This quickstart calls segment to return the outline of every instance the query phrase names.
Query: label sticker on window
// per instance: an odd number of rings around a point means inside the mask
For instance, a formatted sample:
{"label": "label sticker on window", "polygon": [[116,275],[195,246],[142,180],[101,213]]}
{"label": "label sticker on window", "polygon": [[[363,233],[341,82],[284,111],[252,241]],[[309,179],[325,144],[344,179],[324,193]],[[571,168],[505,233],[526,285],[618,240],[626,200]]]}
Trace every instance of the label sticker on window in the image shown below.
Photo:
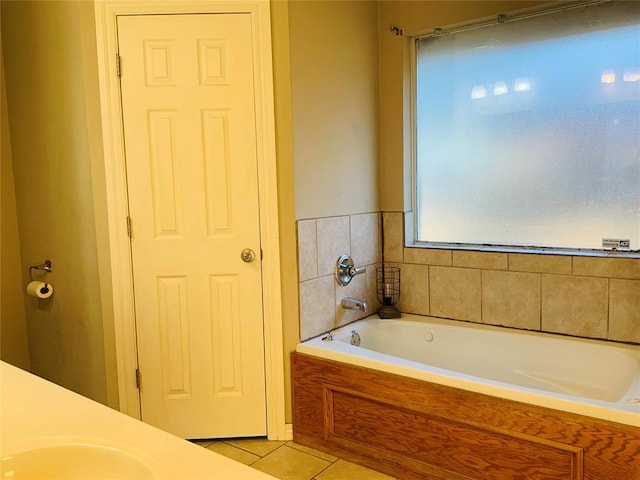
{"label": "label sticker on window", "polygon": [[602,241],[602,248],[623,249],[630,249],[630,239],[617,239],[603,238]]}

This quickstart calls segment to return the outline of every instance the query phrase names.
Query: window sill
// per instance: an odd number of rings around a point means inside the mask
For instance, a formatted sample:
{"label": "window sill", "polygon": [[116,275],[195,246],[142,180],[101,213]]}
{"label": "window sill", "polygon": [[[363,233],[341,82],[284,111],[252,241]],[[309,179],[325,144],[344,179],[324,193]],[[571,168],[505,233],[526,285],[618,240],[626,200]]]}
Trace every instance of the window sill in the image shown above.
{"label": "window sill", "polygon": [[455,244],[437,243],[416,242],[405,245],[405,248],[411,248],[441,250],[456,250],[480,252],[512,253],[519,254],[547,255],[570,256],[594,257],[605,258],[621,258],[640,259],[640,251],[634,250],[630,251],[622,250],[592,250],[566,249],[535,247],[515,247],[487,245]]}

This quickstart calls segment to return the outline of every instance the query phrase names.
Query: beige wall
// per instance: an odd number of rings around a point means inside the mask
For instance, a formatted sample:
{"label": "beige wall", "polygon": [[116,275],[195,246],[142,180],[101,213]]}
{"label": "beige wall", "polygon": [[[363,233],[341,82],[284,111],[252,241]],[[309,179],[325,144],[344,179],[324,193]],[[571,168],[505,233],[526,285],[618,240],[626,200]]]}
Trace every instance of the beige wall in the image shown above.
{"label": "beige wall", "polygon": [[297,219],[303,219],[379,211],[378,176],[378,125],[377,8],[375,1],[289,1],[289,16],[292,118],[293,126],[293,151],[295,166],[295,210]]}
{"label": "beige wall", "polygon": [[26,272],[29,265],[52,259],[54,272],[45,277],[53,284],[55,293],[51,299],[41,301],[28,296],[25,303],[32,371],[100,402],[114,404],[115,372],[107,369],[114,367],[113,346],[103,332],[104,314],[100,293],[110,278],[99,278],[106,259],[98,251],[104,240],[98,237],[105,214],[103,205],[93,199],[100,196],[100,185],[93,184],[102,174],[94,168],[102,164],[98,106],[95,34],[93,30],[93,3],[79,1],[57,2],[40,2],[2,1],[2,26],[9,120],[10,125],[21,254],[21,270]]}
{"label": "beige wall", "polygon": [[[0,174],[1,210],[1,240],[1,252],[0,304],[1,340],[0,349],[1,359],[24,369],[30,369],[25,311],[24,306],[23,274],[20,262],[20,253],[11,149],[6,103],[6,94],[3,64],[0,57],[0,107],[1,111],[0,128],[0,156],[1,170]],[[0,42],[0,55],[2,50]]]}
{"label": "beige wall", "polygon": [[294,170],[291,107],[291,90],[288,1],[277,1],[272,4],[271,12],[275,110],[276,142],[280,247],[281,283],[284,361],[285,379],[285,421],[290,424],[292,420],[291,403],[291,389],[290,352],[294,350],[299,338],[298,289],[296,248]]}
{"label": "beige wall", "polygon": [[[350,239],[349,219],[379,218],[378,158],[377,71],[377,3],[369,1],[290,1],[278,0],[271,3],[272,37],[273,45],[281,246],[283,313],[287,400],[287,421],[291,422],[289,356],[300,338],[300,329],[315,329],[308,320],[299,325],[299,273],[296,238],[296,219],[305,219],[315,225],[316,218],[344,216],[337,223],[347,223],[340,233]],[[335,311],[335,291],[327,304],[332,324]],[[339,251],[331,252],[332,262],[343,252],[341,245]],[[370,232],[379,236],[379,221]],[[325,284],[330,285],[323,273]],[[311,261],[305,254],[304,260]]]}

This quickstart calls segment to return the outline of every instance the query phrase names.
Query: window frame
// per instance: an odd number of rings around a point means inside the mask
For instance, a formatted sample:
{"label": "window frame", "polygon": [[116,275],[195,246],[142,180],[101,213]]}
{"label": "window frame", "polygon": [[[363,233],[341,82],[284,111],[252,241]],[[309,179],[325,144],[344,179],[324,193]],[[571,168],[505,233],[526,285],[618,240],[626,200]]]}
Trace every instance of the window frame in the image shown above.
{"label": "window frame", "polygon": [[[619,250],[610,248],[549,247],[536,245],[506,245],[454,242],[442,242],[418,240],[417,175],[417,43],[420,39],[431,38],[446,34],[451,34],[522,19],[541,16],[607,2],[609,0],[587,0],[579,2],[552,6],[544,6],[521,12],[503,13],[490,17],[442,27],[436,27],[425,33],[409,36],[410,43],[409,60],[409,101],[410,153],[410,178],[411,218],[409,222],[405,222],[405,230],[406,246],[429,249],[516,253],[545,254],[627,258],[640,258],[640,248]],[[409,223],[412,231],[407,231]]]}

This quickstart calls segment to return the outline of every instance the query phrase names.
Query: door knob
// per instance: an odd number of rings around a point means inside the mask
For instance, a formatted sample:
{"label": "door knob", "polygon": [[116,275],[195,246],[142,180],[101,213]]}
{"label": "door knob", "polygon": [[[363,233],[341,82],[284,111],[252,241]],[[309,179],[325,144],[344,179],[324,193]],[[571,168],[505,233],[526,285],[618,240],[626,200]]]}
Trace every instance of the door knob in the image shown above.
{"label": "door knob", "polygon": [[251,249],[247,249],[242,250],[241,255],[240,255],[242,260],[247,263],[253,262],[255,258],[255,252]]}

